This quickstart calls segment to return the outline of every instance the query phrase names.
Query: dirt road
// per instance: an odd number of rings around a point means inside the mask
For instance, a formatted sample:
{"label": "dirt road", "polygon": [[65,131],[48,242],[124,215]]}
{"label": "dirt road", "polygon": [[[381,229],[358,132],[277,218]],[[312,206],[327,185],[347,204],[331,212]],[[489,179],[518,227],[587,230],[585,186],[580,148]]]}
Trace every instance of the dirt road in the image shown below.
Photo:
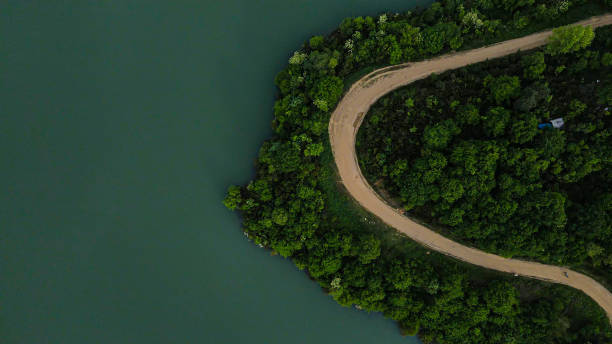
{"label": "dirt road", "polygon": [[[370,186],[360,171],[355,148],[356,135],[362,121],[370,106],[382,96],[397,88],[426,77],[433,73],[439,73],[486,60],[537,47],[546,43],[551,31],[546,31],[473,50],[445,55],[434,59],[379,69],[365,76],[355,83],[339,103],[332,115],[329,125],[330,142],[339,174],[348,192],[366,209],[394,228],[427,247],[469,263],[496,270],[563,284],[581,290],[597,302],[606,312],[612,324],[612,293],[593,279],[580,273],[561,267],[513,259],[508,259],[454,242],[400,214],[397,210],[384,202]],[[587,19],[576,24],[598,27],[612,24],[612,14]]]}

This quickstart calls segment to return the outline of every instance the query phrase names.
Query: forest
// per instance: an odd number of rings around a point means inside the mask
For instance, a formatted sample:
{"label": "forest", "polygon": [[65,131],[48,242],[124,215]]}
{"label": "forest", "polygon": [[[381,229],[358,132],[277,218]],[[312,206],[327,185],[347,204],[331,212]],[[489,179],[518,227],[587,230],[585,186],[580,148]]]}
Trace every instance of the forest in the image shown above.
{"label": "forest", "polygon": [[[558,33],[547,47],[538,51],[518,54],[452,71],[419,81],[385,96],[372,107],[358,137],[358,150],[360,165],[371,184],[378,185],[393,202],[402,206],[409,216],[419,218],[457,240],[506,257],[522,257],[556,265],[570,266],[595,274],[609,283],[612,269],[612,119],[610,105],[612,101],[612,29],[606,27],[598,30],[596,38],[588,48],[584,49],[594,38],[591,28],[569,27]],[[560,128],[552,127],[550,121],[561,117],[565,124]]]}
{"label": "forest", "polygon": [[[291,260],[302,269],[340,304],[383,314],[397,322],[403,334],[418,335],[425,343],[609,343],[612,339],[612,329],[603,311],[582,293],[568,288],[496,273],[467,265],[423,248],[387,227],[358,207],[343,191],[337,179],[328,142],[327,129],[330,113],[350,83],[376,67],[427,58],[454,50],[468,49],[524,35],[549,27],[565,24],[608,11],[612,6],[611,1],[484,0],[464,1],[446,0],[418,10],[344,19],[337,30],[326,36],[314,36],[288,58],[288,66],[277,75],[278,98],[274,106],[273,137],[263,143],[255,164],[255,178],[245,186],[230,186],[224,203],[229,209],[240,211],[245,235],[255,243]],[[524,78],[522,70],[501,75],[495,70],[484,87],[492,91],[492,100],[483,98],[480,102],[499,101],[499,108],[512,110],[510,102],[522,97],[519,83]],[[430,150],[443,150],[455,136],[459,137],[460,123],[442,122],[437,115],[425,139]],[[573,72],[572,55],[561,52],[581,48],[581,44],[560,36],[558,43],[551,43],[542,63],[552,65],[558,60],[566,66],[558,71],[561,76]],[[514,169],[521,175],[544,169],[536,147],[527,153],[518,150]],[[549,101],[537,80],[548,75],[549,70],[539,71],[539,56],[524,69],[538,76],[532,80],[534,99],[525,99],[524,106]],[[574,162],[576,174],[567,173],[572,169],[562,164],[560,174],[580,181],[580,172],[593,179],[603,169],[598,161],[587,168],[587,160]],[[550,151],[545,152],[560,162],[563,154],[580,155],[591,142],[576,145],[558,152],[554,143],[560,131],[550,130]],[[528,142],[539,117],[526,116],[515,131],[518,147]],[[494,147],[471,147],[468,141],[460,155],[474,155],[474,161],[463,169],[480,169],[483,164],[475,152],[501,155]],[[429,101],[434,107],[449,106],[444,99],[415,97],[403,100],[406,109],[420,107]],[[605,221],[606,204],[604,200],[583,211],[594,213],[595,219],[585,221]],[[553,196],[549,199],[533,199],[534,207],[558,208],[562,198]],[[578,95],[572,95],[583,102],[574,104],[575,118],[585,115],[580,109],[591,105],[592,101]],[[521,192],[516,177],[507,180],[509,198]],[[547,214],[543,220],[552,227],[561,225],[557,214]],[[463,99],[455,108],[474,112]],[[598,33],[590,49],[603,44]],[[484,180],[473,187],[489,187],[491,180]],[[588,69],[596,57],[583,57]],[[603,248],[597,238],[583,238]],[[510,114],[500,110],[511,128]],[[504,131],[491,124],[491,134]],[[371,113],[366,124],[375,129]],[[530,252],[511,252],[519,256],[530,256]],[[585,126],[582,130],[601,131],[596,127]],[[410,211],[426,208],[415,203]],[[556,92],[552,80],[547,92]],[[573,125],[566,111],[567,127]],[[603,66],[604,54],[596,58]],[[562,195],[560,189],[546,192]],[[571,33],[569,38],[578,37],[582,33]],[[364,157],[365,169],[371,162]],[[566,211],[567,217],[579,215]],[[480,123],[498,123],[479,119]],[[456,197],[458,190],[447,196]],[[524,158],[525,153],[537,156]]]}

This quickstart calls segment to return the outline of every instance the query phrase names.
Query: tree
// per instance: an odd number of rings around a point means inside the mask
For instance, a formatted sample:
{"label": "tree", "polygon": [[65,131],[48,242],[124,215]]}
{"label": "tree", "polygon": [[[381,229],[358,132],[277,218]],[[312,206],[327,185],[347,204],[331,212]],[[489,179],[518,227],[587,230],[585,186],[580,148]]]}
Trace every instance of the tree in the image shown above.
{"label": "tree", "polygon": [[516,312],[518,303],[517,292],[513,286],[506,282],[497,282],[491,284],[485,293],[484,298],[489,308],[495,313],[508,316]]}
{"label": "tree", "polygon": [[463,196],[464,191],[463,186],[459,180],[455,179],[449,179],[442,184],[441,191],[442,189],[441,196],[442,198],[449,203],[453,203]]}
{"label": "tree", "polygon": [[308,55],[304,53],[296,51],[289,60],[289,64],[294,65],[299,65],[303,63],[306,59]]}
{"label": "tree", "polygon": [[588,26],[574,25],[576,26],[565,26],[554,29],[552,34],[549,39],[549,42],[545,49],[546,53],[552,55],[565,54],[578,51],[585,48],[590,45],[595,35],[592,27]]}
{"label": "tree", "polygon": [[390,271],[385,275],[387,279],[393,286],[395,288],[399,290],[407,290],[414,283],[412,278],[413,276],[411,269],[410,260],[403,263],[400,261],[395,261],[391,266]]}
{"label": "tree", "polygon": [[607,52],[602,56],[601,61],[602,65],[607,66],[612,66],[612,53]]}
{"label": "tree", "polygon": [[504,8],[507,11],[513,11],[518,8],[529,6],[533,4],[535,0],[493,0],[493,3],[500,7]]}
{"label": "tree", "polygon": [[460,47],[462,43],[461,32],[458,26],[454,23],[437,23],[436,25],[429,27],[423,31],[422,49],[425,53],[434,54],[438,53],[448,44],[452,44],[454,50]]}
{"label": "tree", "polygon": [[545,158],[550,160],[559,158],[561,154],[565,151],[566,137],[564,131],[558,130],[545,130],[539,138],[539,147],[541,156]]}
{"label": "tree", "polygon": [[324,147],[322,143],[320,142],[318,143],[310,144],[305,148],[304,153],[305,156],[314,156],[314,157],[318,156],[324,151]]}
{"label": "tree", "polygon": [[423,47],[424,53],[435,54],[441,51],[444,47],[445,41],[446,39],[444,31],[432,27],[423,31],[424,40],[422,40]]}
{"label": "tree", "polygon": [[[301,159],[300,148],[296,143],[288,142],[283,144],[276,142],[268,146],[264,145],[260,154],[260,161],[264,162],[269,164],[269,171],[273,173],[276,172],[280,172],[287,173],[292,172],[300,168]],[[264,150],[265,147],[269,147],[268,151]]]}
{"label": "tree", "polygon": [[403,52],[398,42],[397,41],[395,36],[391,35],[386,35],[383,41],[383,48],[384,54],[389,56],[389,64],[397,64],[401,62],[403,57]]}
{"label": "tree", "polygon": [[[366,67],[404,61],[414,61],[460,46],[464,40],[474,45],[515,35],[521,26],[525,30],[538,29],[557,19],[568,20],[563,14],[571,4],[573,14],[585,8],[582,1],[508,0],[442,0],[425,11],[346,19],[329,37],[316,36],[303,44],[275,79],[280,94],[274,105],[274,137],[264,143],[255,166],[255,180],[243,188],[231,187],[223,204],[240,211],[244,230],[249,240],[292,260],[343,305],[375,311],[397,320],[404,331],[420,332],[424,341],[445,344],[523,343],[528,344],[556,342],[607,343],[612,339],[607,319],[578,293],[544,285],[524,303],[510,285],[530,286],[521,279],[490,276],[473,278],[473,270],[436,254],[428,255],[412,243],[374,227],[336,188],[330,152],[324,153],[329,115],[342,93],[344,80]],[[612,103],[612,86],[607,77],[612,28],[601,28],[591,47],[583,53],[554,56],[522,53],[461,68],[397,89],[375,103],[356,137],[361,169],[372,184],[380,179],[391,199],[425,222],[450,231],[469,245],[507,256],[515,255],[552,264],[581,266],[595,274],[608,273],[612,263],[611,228],[612,201],[597,201],[609,192],[609,111],[603,110]],[[537,130],[537,124],[561,116],[567,121],[563,130]],[[485,88],[482,81],[490,74]]]}
{"label": "tree", "polygon": [[523,56],[521,62],[522,67],[523,65],[524,73],[524,77],[530,79],[536,79],[541,78],[542,74],[546,68],[545,55],[541,52],[536,52],[536,53],[528,55]]}
{"label": "tree", "polygon": [[359,256],[359,261],[363,264],[367,264],[379,257],[381,250],[381,244],[379,240],[373,236],[367,236],[362,238],[360,243]]}
{"label": "tree", "polygon": [[265,180],[260,179],[250,183],[249,184],[246,189],[258,195],[261,201],[268,201],[272,200],[273,195],[270,187],[268,182]]}
{"label": "tree", "polygon": [[512,122],[510,130],[512,137],[512,141],[516,143],[522,144],[530,141],[537,133],[538,127],[537,129],[538,122],[536,116],[533,114],[529,113],[520,115],[519,119]]}
{"label": "tree", "polygon": [[480,119],[479,109],[475,105],[471,104],[467,104],[459,107],[457,114],[457,119],[460,124],[467,124],[474,125],[479,123],[481,118]]}
{"label": "tree", "polygon": [[240,187],[231,185],[228,189],[228,193],[223,202],[226,207],[231,210],[235,210],[240,204],[242,201],[240,189]]}
{"label": "tree", "polygon": [[304,63],[304,69],[312,75],[317,77],[326,75],[330,74],[331,69],[333,64],[334,68],[337,63],[337,57],[331,64],[333,58],[334,52],[330,53],[317,50],[312,51]]}
{"label": "tree", "polygon": [[423,135],[423,140],[425,147],[436,149],[440,149],[446,147],[450,141],[453,136],[458,134],[462,131],[455,123],[452,119],[448,119],[443,122],[432,125],[434,126],[428,125],[425,129]]}
{"label": "tree", "polygon": [[510,99],[515,97],[519,95],[520,89],[520,82],[519,78],[515,76],[503,75],[496,78],[489,75],[484,81],[484,86],[489,88],[491,95],[497,104],[501,104]]}
{"label": "tree", "polygon": [[312,90],[311,89],[310,95],[316,107],[322,111],[327,111],[334,107],[336,103],[342,94],[343,90],[343,80],[335,76],[327,77],[320,80]]}
{"label": "tree", "polygon": [[281,226],[286,224],[289,218],[289,217],[286,211],[282,208],[275,208],[272,214],[272,219],[277,225],[281,225]]}
{"label": "tree", "polygon": [[309,40],[309,44],[312,49],[317,49],[323,45],[324,41],[324,37],[322,36],[314,36]]}
{"label": "tree", "polygon": [[492,137],[495,137],[503,135],[505,129],[510,121],[511,114],[510,111],[502,107],[498,106],[490,109],[489,110],[486,117],[484,118],[483,127],[486,134]]}

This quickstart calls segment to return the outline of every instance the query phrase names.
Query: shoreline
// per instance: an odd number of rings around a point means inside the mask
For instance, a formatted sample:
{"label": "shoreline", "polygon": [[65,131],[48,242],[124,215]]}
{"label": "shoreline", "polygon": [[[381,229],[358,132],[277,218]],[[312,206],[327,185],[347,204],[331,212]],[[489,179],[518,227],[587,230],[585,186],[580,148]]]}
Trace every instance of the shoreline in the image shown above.
{"label": "shoreline", "polygon": [[[448,54],[427,60],[382,68],[373,71],[357,80],[344,95],[331,115],[328,129],[331,148],[338,173],[347,191],[361,206],[384,222],[422,245],[462,261],[489,269],[566,285],[583,291],[603,308],[612,324],[612,293],[594,279],[583,274],[562,267],[515,259],[508,259],[457,243],[406,217],[382,199],[369,184],[361,172],[358,161],[355,146],[357,132],[370,107],[381,97],[398,88],[427,77],[433,73],[438,73],[514,53],[520,50],[526,50],[539,47],[547,43],[552,30],[547,30],[519,38],[501,42],[480,48]],[[577,22],[572,25],[580,25],[598,27],[612,24],[612,14],[606,14]]]}

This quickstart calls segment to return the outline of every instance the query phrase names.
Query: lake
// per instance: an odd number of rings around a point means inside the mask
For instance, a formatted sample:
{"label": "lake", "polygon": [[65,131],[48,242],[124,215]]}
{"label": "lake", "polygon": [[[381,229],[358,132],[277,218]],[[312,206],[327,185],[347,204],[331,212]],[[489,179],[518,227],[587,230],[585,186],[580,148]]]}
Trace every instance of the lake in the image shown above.
{"label": "lake", "polygon": [[290,262],[249,243],[240,231],[240,219],[221,204],[227,185],[246,183],[253,175],[253,161],[263,140],[270,136],[275,74],[284,67],[288,58],[311,35],[330,32],[344,17],[412,9],[416,1],[392,0],[145,1],[14,1],[0,3],[1,45],[0,140],[2,192],[0,196],[0,335],[7,344],[162,343],[418,343],[415,338],[401,337],[395,324],[381,316],[339,306]]}

